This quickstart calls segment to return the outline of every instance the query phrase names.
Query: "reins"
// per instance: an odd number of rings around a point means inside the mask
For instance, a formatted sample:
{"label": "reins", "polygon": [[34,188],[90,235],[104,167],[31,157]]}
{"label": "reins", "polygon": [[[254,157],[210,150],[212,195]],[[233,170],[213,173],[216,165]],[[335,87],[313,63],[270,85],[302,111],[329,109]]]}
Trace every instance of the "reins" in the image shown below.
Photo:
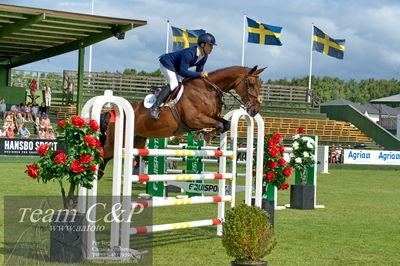
{"label": "reins", "polygon": [[229,91],[227,92],[225,92],[221,89],[214,83],[210,81],[207,77],[203,77],[204,80],[210,85],[221,95],[222,101],[222,106],[223,104],[226,108],[226,105],[223,100],[224,93],[228,93],[237,101],[241,104],[241,107],[246,108],[246,104],[244,104],[244,102]]}

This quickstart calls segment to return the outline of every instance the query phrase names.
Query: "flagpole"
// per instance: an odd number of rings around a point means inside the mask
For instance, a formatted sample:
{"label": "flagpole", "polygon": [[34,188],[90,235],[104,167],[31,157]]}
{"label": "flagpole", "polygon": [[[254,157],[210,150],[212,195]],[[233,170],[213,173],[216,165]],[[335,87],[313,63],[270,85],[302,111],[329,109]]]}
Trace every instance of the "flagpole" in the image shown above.
{"label": "flagpole", "polygon": [[309,78],[307,94],[307,102],[310,102],[311,100],[310,94],[311,90],[311,88],[312,64],[313,52],[312,54],[313,48],[313,37],[314,29],[314,25],[312,22],[311,27],[312,29],[311,34],[311,38],[310,55],[309,72]]}
{"label": "flagpole", "polygon": [[[91,72],[92,70],[92,45],[90,45],[89,48],[89,61],[88,72]],[[94,13],[94,0],[92,0],[91,5],[91,15],[95,14]]]}
{"label": "flagpole", "polygon": [[246,26],[246,14],[244,14],[243,21],[243,34],[242,49],[242,55],[241,66],[244,66],[244,60],[245,44],[245,40],[246,28],[245,24]]}
{"label": "flagpole", "polygon": [[171,21],[167,20],[167,31],[166,46],[166,53],[168,53],[169,49],[169,37],[170,33],[169,35],[170,31],[169,33],[170,27],[170,22]]}

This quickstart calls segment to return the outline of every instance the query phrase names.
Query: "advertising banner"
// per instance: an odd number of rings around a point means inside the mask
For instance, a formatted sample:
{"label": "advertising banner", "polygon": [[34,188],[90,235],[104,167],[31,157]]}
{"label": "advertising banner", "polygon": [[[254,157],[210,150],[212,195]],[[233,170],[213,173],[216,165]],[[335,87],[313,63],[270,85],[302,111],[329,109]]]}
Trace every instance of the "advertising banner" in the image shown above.
{"label": "advertising banner", "polygon": [[64,148],[59,145],[56,140],[31,139],[6,138],[0,138],[0,155],[23,156],[39,156],[36,151],[39,146],[43,144],[52,144],[52,150],[64,150]]}
{"label": "advertising banner", "polygon": [[362,150],[344,149],[344,164],[359,164],[380,165],[400,165],[400,151],[373,150]]}

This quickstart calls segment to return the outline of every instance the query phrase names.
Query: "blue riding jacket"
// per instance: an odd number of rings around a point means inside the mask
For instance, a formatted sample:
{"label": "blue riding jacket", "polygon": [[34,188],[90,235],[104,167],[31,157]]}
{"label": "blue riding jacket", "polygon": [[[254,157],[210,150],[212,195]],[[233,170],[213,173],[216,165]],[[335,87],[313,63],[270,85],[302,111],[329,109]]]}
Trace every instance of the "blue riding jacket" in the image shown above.
{"label": "blue riding jacket", "polygon": [[[200,74],[203,70],[208,57],[208,55],[204,55],[204,56],[200,61],[196,63],[198,57],[196,54],[197,50],[197,46],[194,46],[187,48],[160,56],[159,60],[162,65],[168,69],[174,72],[183,77],[197,78],[201,76]],[[188,68],[196,65],[196,72],[189,71]]]}

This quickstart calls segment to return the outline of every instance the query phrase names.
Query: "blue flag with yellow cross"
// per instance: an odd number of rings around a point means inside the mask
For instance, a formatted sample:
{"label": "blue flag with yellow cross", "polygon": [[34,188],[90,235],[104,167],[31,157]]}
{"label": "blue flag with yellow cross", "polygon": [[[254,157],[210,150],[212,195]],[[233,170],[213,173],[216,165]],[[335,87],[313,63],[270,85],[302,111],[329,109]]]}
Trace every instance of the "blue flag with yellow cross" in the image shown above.
{"label": "blue flag with yellow cross", "polygon": [[334,39],[330,37],[324,32],[318,28],[314,26],[313,37],[313,50],[339,59],[343,59],[344,55],[345,48],[344,43],[345,45],[345,39]]}
{"label": "blue flag with yellow cross", "polygon": [[280,40],[282,27],[274,26],[258,22],[247,17],[248,31],[248,42],[250,43],[254,43],[268,45],[276,45],[281,46],[282,44]]}
{"label": "blue flag with yellow cross", "polygon": [[197,45],[197,42],[198,36],[206,32],[205,30],[200,29],[196,30],[192,30],[182,29],[175,27],[171,26],[173,35],[173,51],[181,50],[182,49]]}

